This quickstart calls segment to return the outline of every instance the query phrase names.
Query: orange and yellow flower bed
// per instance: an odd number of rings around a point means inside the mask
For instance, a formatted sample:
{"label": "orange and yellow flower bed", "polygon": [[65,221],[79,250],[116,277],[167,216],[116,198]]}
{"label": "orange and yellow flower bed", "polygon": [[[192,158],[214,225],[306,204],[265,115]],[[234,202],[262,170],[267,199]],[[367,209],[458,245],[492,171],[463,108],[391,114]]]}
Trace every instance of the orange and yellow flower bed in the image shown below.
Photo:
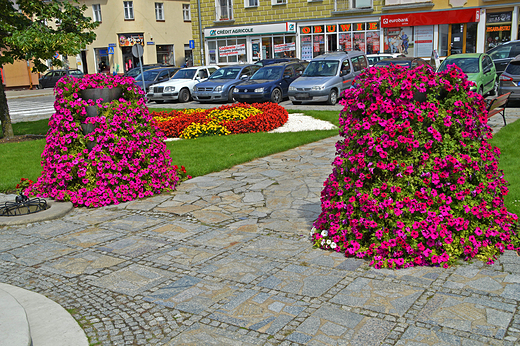
{"label": "orange and yellow flower bed", "polygon": [[256,132],[266,132],[281,126],[287,122],[288,118],[288,112],[281,106],[274,103],[255,103],[251,104],[241,103],[236,103],[231,105],[224,105],[218,108],[204,109],[196,109],[174,110],[170,112],[152,112],[153,121],[165,134],[168,138],[183,138],[188,139],[206,136]]}

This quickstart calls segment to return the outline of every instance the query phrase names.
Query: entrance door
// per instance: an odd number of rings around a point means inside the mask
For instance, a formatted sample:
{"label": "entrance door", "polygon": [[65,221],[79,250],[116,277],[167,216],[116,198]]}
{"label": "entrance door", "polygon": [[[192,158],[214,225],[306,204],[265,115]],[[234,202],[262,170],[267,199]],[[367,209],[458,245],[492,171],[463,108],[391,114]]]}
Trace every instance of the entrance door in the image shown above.
{"label": "entrance door", "polygon": [[448,47],[448,56],[453,54],[470,53],[475,53],[476,51],[477,23],[463,23],[459,24],[450,24],[448,35],[448,39],[450,43]]}
{"label": "entrance door", "polygon": [[253,63],[262,59],[261,53],[262,51],[262,42],[260,37],[255,37],[251,39],[252,49],[252,61]]}
{"label": "entrance door", "polygon": [[327,51],[330,52],[334,52],[338,50],[337,41],[337,34],[327,34]]}
{"label": "entrance door", "polygon": [[121,47],[122,51],[123,59],[124,72],[126,72],[131,69],[138,66],[139,64],[139,58],[134,57],[132,53],[132,47]]}

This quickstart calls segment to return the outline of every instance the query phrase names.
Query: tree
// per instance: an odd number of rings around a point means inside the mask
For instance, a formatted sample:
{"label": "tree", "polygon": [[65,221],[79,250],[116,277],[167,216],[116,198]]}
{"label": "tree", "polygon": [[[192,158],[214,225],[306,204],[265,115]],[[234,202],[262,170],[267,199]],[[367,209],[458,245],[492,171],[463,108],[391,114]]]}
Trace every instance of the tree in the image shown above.
{"label": "tree", "polygon": [[[33,61],[33,72],[44,72],[48,67],[43,63],[47,60],[51,60],[53,65],[62,66],[62,62],[54,57],[58,51],[63,56],[79,54],[81,50],[94,41],[96,35],[93,31],[99,24],[84,16],[85,5],[80,7],[76,0],[69,1],[49,0],[0,0],[0,67],[18,60]],[[0,82],[0,121],[4,137],[14,137],[4,87]]]}

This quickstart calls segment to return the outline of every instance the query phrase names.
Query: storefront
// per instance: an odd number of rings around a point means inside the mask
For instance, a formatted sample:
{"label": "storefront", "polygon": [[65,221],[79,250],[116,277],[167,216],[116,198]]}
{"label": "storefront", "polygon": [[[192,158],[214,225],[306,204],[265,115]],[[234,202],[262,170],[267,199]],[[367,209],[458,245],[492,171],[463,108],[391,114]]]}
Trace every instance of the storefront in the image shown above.
{"label": "storefront", "polygon": [[381,26],[383,30],[385,53],[401,53],[409,56],[430,57],[435,49],[441,57],[459,53],[475,53],[477,49],[477,30],[480,19],[480,8],[418,13],[411,13],[381,16]]}
{"label": "storefront", "polygon": [[499,45],[502,43],[507,42],[511,40],[512,24],[512,19],[513,11],[508,11],[504,12],[494,13],[486,12],[486,26],[485,49],[486,51]]}
{"label": "storefront", "polygon": [[245,62],[251,63],[262,59],[288,57],[296,57],[296,24],[287,22],[272,24],[212,28],[204,29],[206,60],[207,64],[215,64],[224,65]]}
{"label": "storefront", "polygon": [[317,23],[310,24],[302,23],[298,25],[300,45],[300,59],[309,60],[326,52],[331,52],[339,50],[351,51],[356,50],[363,51],[369,54],[380,52],[380,29],[378,20],[361,20],[359,19],[355,22],[336,21],[316,24]]}
{"label": "storefront", "polygon": [[130,34],[118,34],[118,38],[119,46],[121,50],[123,59],[123,73],[139,65],[139,58],[134,56],[132,53],[132,47],[137,44],[144,46],[144,33],[132,33]]}

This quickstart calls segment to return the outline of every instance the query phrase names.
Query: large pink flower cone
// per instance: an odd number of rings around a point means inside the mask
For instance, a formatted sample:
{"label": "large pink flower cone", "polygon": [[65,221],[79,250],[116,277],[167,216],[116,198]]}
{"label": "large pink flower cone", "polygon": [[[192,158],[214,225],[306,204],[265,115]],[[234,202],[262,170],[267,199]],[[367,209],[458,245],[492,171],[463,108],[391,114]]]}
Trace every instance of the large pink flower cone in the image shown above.
{"label": "large pink flower cone", "polygon": [[518,249],[519,239],[515,231],[517,216],[508,212],[504,206],[504,196],[508,194],[507,182],[498,166],[499,149],[487,143],[493,134],[487,124],[486,107],[483,98],[470,90],[471,84],[461,70],[456,68],[438,75],[425,66],[410,70],[394,66],[387,68],[370,68],[356,79],[356,88],[347,91],[340,119],[342,141],[337,142],[337,156],[333,163],[333,172],[325,182],[321,200],[323,212],[315,222],[312,237],[317,246],[361,258],[368,258],[376,268],[386,267],[399,268],[421,265],[447,265],[461,258],[465,259],[476,258],[490,263],[505,249]]}
{"label": "large pink flower cone", "polygon": [[[141,90],[136,86],[131,78],[100,75],[88,75],[81,79],[70,77],[63,77],[58,83],[55,90],[56,96],[55,106],[56,112],[50,119],[45,149],[42,155],[42,174],[29,192],[44,197],[49,197],[59,200],[71,200],[75,206],[99,207],[153,195],[167,189],[174,189],[178,179],[164,142],[164,134],[153,125]],[[111,88],[122,88],[122,93],[119,99],[109,102],[85,100],[80,97],[83,89]],[[95,124],[95,131],[84,136],[80,125]],[[97,106],[98,116],[87,118],[87,106]],[[92,148],[87,147],[88,142]]]}

